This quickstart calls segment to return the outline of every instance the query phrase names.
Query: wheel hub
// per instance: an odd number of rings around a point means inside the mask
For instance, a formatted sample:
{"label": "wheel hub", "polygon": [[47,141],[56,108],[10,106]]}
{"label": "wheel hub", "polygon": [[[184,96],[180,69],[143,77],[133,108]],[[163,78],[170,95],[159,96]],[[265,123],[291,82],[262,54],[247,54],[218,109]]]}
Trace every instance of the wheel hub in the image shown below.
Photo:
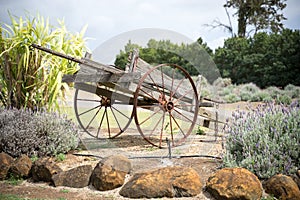
{"label": "wheel hub", "polygon": [[174,106],[174,103],[171,101],[170,101],[166,103],[165,107],[166,111],[167,111],[171,112],[169,111],[173,110]]}
{"label": "wheel hub", "polygon": [[111,105],[111,101],[110,98],[104,97],[102,97],[100,104],[101,102],[101,106],[108,107],[112,106]]}

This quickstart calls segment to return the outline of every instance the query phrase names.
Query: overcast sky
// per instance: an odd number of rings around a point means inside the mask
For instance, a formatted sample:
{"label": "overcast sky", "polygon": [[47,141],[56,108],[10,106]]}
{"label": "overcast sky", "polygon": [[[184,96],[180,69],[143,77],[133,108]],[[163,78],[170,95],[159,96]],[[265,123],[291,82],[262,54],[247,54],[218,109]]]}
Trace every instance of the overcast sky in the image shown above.
{"label": "overcast sky", "polygon": [[[0,22],[9,23],[8,11],[17,16],[25,16],[27,11],[32,15],[40,14],[45,17],[49,17],[51,24],[55,24],[57,20],[64,18],[68,29],[73,32],[79,32],[84,25],[89,25],[85,36],[93,39],[88,42],[89,49],[93,50],[106,41],[114,37],[129,31],[146,28],[164,29],[176,32],[185,36],[195,41],[200,37],[213,49],[223,44],[224,39],[229,37],[230,35],[220,29],[213,29],[203,26],[205,24],[209,24],[218,19],[225,23],[229,23],[223,6],[225,0],[128,0],[0,0]],[[287,28],[300,29],[300,0],[287,0],[287,7],[284,11],[284,15],[289,19],[283,23]],[[231,18],[235,29],[236,29],[236,18]]]}

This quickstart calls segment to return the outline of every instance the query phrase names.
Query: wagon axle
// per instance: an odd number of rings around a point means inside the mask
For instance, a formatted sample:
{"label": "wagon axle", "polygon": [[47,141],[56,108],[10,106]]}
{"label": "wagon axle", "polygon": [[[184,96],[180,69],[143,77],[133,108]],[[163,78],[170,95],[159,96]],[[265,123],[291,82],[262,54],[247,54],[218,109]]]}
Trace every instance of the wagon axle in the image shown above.
{"label": "wagon axle", "polygon": [[107,97],[103,96],[104,97],[101,97],[100,105],[106,107],[111,107],[111,99]]}

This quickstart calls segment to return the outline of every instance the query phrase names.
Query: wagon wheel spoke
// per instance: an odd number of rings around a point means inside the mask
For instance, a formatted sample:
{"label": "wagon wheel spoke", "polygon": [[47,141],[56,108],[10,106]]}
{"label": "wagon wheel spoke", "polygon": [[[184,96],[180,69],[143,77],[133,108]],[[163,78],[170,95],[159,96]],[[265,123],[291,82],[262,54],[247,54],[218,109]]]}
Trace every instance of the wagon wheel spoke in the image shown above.
{"label": "wagon wheel spoke", "polygon": [[171,137],[172,144],[174,147],[174,139],[173,134],[173,130],[172,117],[170,113],[169,114],[169,121],[170,125]]}
{"label": "wagon wheel spoke", "polygon": [[118,119],[114,113],[113,109],[114,110],[117,111],[117,112],[129,120],[130,118],[130,117],[124,114],[124,113],[112,106],[111,109],[111,110],[114,115],[116,121]]}
{"label": "wagon wheel spoke", "polygon": [[[176,146],[182,143],[190,135],[194,128],[197,119],[199,102],[196,88],[193,81],[189,75],[184,69],[177,65],[171,64],[162,64],[151,69],[141,78],[134,94],[134,117],[138,130],[144,139],[153,145],[162,148],[166,147],[167,145],[164,138],[170,138],[172,146]],[[149,99],[150,99],[156,102],[154,106]],[[193,113],[190,112],[191,108],[195,108]],[[151,81],[152,88],[148,85]]]}
{"label": "wagon wheel spoke", "polygon": [[179,83],[176,87],[174,91],[172,91],[171,99],[173,99],[174,96],[177,92],[184,80],[185,79],[181,79],[181,81]]}
{"label": "wagon wheel spoke", "polygon": [[102,115],[100,123],[98,127],[97,134],[97,139],[99,137],[99,133],[100,133],[103,122],[105,114],[105,110],[104,113]]}
{"label": "wagon wheel spoke", "polygon": [[162,145],[162,141],[163,137],[162,139],[163,136],[165,120],[165,115],[162,115],[162,121],[161,130],[159,136],[159,146],[161,149]]}
{"label": "wagon wheel spoke", "polygon": [[192,92],[194,90],[192,89],[191,89],[187,91],[177,99],[175,100],[177,101],[174,101],[175,104],[183,98],[188,94]]}
{"label": "wagon wheel spoke", "polygon": [[101,105],[90,121],[86,127],[87,130],[91,124],[94,120],[95,118],[98,114],[101,108]]}
{"label": "wagon wheel spoke", "polygon": [[105,117],[106,115],[107,124],[107,128],[109,136],[110,139],[111,137],[111,133],[109,120],[108,116],[107,107],[105,107],[105,115],[106,113]]}
{"label": "wagon wheel spoke", "polygon": [[[163,117],[162,115],[153,127],[152,130],[150,129],[148,134],[143,136],[145,140],[149,142],[150,144],[152,141],[152,140],[157,138],[156,133],[154,133],[158,131],[158,127],[161,122],[161,121]],[[161,131],[160,129],[159,135],[161,135]],[[161,145],[161,141],[159,141],[160,143]],[[160,146],[159,146],[157,147],[162,147]]]}
{"label": "wagon wheel spoke", "polygon": [[175,105],[176,108],[180,108],[189,107],[194,107],[197,105],[195,104],[188,103],[186,104],[179,104]]}
{"label": "wagon wheel spoke", "polygon": [[101,110],[101,105],[97,105],[99,106],[96,106],[88,110],[78,114],[80,116],[90,112],[100,107]]}
{"label": "wagon wheel spoke", "polygon": [[184,119],[188,122],[191,122],[192,124],[193,120],[187,117],[178,111],[179,110],[174,109],[175,112]]}
{"label": "wagon wheel spoke", "polygon": [[[171,115],[170,115],[173,120],[177,126],[180,130],[180,131],[183,135],[185,138],[186,134],[185,136],[184,132],[181,128],[181,127],[178,123],[176,119]],[[171,120],[171,119],[170,118],[170,120]],[[172,137],[172,139],[173,139],[173,138]]]}
{"label": "wagon wheel spoke", "polygon": [[152,82],[152,84],[156,86],[157,90],[161,93],[162,96],[163,93],[164,92],[158,89],[159,87],[153,79],[150,73],[149,76],[149,77]]}
{"label": "wagon wheel spoke", "polygon": [[149,116],[141,122],[138,124],[141,125],[143,124],[155,116],[160,110],[158,110],[154,112]]}
{"label": "wagon wheel spoke", "polygon": [[110,99],[115,96],[109,97],[104,96],[97,94],[95,94],[97,90],[97,86],[93,86],[89,84],[81,83],[88,88],[94,87],[95,93],[92,93],[92,90],[87,91],[76,89],[74,97],[74,107],[75,113],[79,126],[87,133],[91,136],[97,138],[101,139],[110,138],[114,138],[118,136],[122,133],[128,128],[133,117],[132,112],[132,107],[124,102],[117,101]]}
{"label": "wagon wheel spoke", "polygon": [[[110,106],[111,112],[113,115],[114,119],[117,123],[119,130],[123,132],[123,131],[120,125],[120,122],[119,122],[117,117],[116,116],[115,112],[112,110],[115,108],[111,107]],[[117,110],[119,112],[123,115],[123,113]],[[126,118],[128,117],[124,115]]]}
{"label": "wagon wheel spoke", "polygon": [[170,93],[169,101],[173,100],[172,99],[173,94],[174,80],[175,69],[173,69],[172,72],[172,79]]}
{"label": "wagon wheel spoke", "polygon": [[140,92],[141,90],[144,94],[144,96],[148,96],[149,97],[153,100],[157,99],[151,94],[145,90],[144,89],[140,89]]}

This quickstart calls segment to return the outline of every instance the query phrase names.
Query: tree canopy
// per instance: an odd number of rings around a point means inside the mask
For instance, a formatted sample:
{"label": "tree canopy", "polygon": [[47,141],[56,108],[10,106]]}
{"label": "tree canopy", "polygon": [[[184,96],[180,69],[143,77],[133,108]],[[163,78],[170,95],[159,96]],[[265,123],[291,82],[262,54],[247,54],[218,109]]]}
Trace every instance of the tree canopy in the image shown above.
{"label": "tree canopy", "polygon": [[[235,14],[238,18],[238,37],[245,37],[247,32],[255,31],[253,32],[256,33],[258,32],[256,31],[270,29],[272,32],[276,33],[283,29],[283,25],[282,21],[286,19],[281,12],[286,6],[286,0],[271,0],[273,1],[267,0],[227,0],[224,6],[226,8],[232,8],[237,10]],[[247,27],[253,29],[247,31]]]}
{"label": "tree canopy", "polygon": [[212,82],[219,77],[219,74],[217,68],[214,64],[212,57],[214,52],[203,42],[202,38],[199,38],[196,42],[189,44],[179,44],[173,43],[169,40],[165,40],[157,41],[153,39],[149,40],[146,47],[142,47],[129,41],[125,46],[124,51],[120,51],[120,53],[117,57],[115,63],[118,67],[125,68],[129,52],[135,48],[139,50],[139,56],[144,60],[154,66],[158,64],[166,63],[170,63],[179,65],[188,71],[191,76],[201,74],[207,78],[208,80]]}
{"label": "tree canopy", "polygon": [[300,85],[300,31],[296,30],[284,29],[281,34],[260,32],[249,38],[242,38],[236,37],[227,39],[224,44],[225,47],[219,48],[215,51],[214,60],[219,69],[222,76],[231,78],[233,82],[238,84],[243,83],[252,82],[261,87],[274,86],[283,87],[288,84]]}
{"label": "tree canopy", "polygon": [[[213,82],[220,75],[224,78],[231,78],[233,83],[239,84],[252,82],[263,88],[270,86],[274,86],[283,87],[289,84],[300,85],[300,34],[299,30],[284,29],[279,33],[273,33],[259,32],[248,38],[236,37],[225,39],[224,46],[215,50],[215,54],[199,37],[198,41],[192,44],[175,44],[168,41],[157,41],[152,39],[148,42],[147,47],[143,48],[137,44],[133,44],[129,41],[124,50],[117,57],[115,64],[124,68],[127,62],[128,52],[134,48],[138,48],[140,52],[140,57],[150,64],[155,65],[163,63],[175,63],[185,68],[191,76],[200,74],[206,77],[209,82]],[[199,44],[202,44],[202,48],[199,48]]]}

